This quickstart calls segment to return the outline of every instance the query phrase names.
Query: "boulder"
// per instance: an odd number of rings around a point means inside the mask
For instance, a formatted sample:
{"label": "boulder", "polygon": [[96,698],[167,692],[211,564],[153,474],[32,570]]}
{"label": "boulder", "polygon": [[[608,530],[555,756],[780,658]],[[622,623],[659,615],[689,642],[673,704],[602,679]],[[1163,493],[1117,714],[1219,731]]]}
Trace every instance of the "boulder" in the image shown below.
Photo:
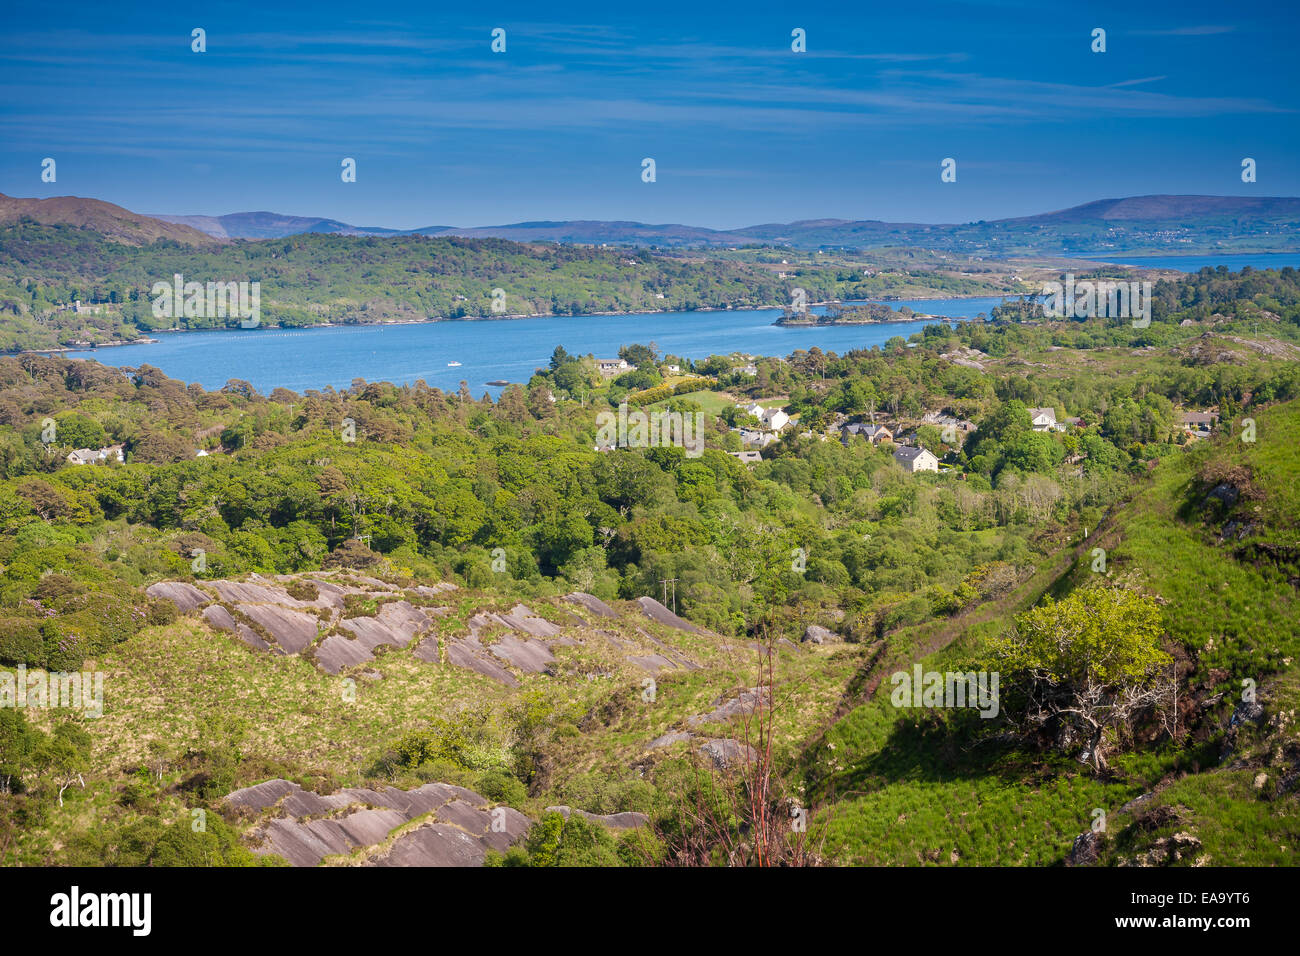
{"label": "boulder", "polygon": [[1068,866],[1078,866],[1091,865],[1097,861],[1101,840],[1101,834],[1092,831],[1088,831],[1077,836],[1074,840],[1066,862]]}
{"label": "boulder", "polygon": [[708,756],[718,770],[728,770],[743,763],[751,763],[757,760],[758,756],[757,752],[751,747],[733,739],[714,739],[707,741],[701,748],[701,752]]}
{"label": "boulder", "polygon": [[838,642],[840,639],[838,635],[829,629],[819,625],[808,625],[802,638],[802,642],[820,645]]}

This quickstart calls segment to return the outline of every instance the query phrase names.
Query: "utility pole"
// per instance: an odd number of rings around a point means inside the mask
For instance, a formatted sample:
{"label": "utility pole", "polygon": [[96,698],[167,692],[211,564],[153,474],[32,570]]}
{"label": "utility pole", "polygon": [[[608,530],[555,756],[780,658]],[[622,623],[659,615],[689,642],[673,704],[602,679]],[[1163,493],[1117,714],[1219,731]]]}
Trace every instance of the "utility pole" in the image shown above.
{"label": "utility pole", "polygon": [[678,579],[674,578],[672,579],[659,579],[663,590],[663,603],[668,606],[668,585],[673,584],[671,610],[676,615],[675,585]]}

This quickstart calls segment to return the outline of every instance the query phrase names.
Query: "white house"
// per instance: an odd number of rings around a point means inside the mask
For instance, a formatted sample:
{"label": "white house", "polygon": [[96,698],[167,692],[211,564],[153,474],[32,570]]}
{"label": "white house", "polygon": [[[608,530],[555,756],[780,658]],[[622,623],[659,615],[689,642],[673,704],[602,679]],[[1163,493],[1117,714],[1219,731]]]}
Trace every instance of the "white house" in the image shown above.
{"label": "white house", "polygon": [[1063,431],[1065,426],[1058,424],[1053,407],[1042,407],[1040,408],[1030,408],[1031,423],[1033,430],[1038,432],[1057,431]]}
{"label": "white house", "polygon": [[630,370],[631,366],[622,358],[615,359],[596,359],[595,361],[597,368],[602,375],[608,377],[614,377],[625,371]]}
{"label": "white house", "polygon": [[894,449],[894,459],[907,471],[913,473],[924,471],[937,472],[939,463],[938,458],[925,448],[912,446],[900,445]]}
{"label": "white house", "polygon": [[66,460],[73,465],[100,464],[113,460],[124,462],[123,446],[119,444],[95,450],[87,449],[78,449],[70,453]]}
{"label": "white house", "polygon": [[790,417],[783,409],[769,409],[759,416],[760,420],[767,429],[774,432],[779,431],[788,425],[790,421]]}

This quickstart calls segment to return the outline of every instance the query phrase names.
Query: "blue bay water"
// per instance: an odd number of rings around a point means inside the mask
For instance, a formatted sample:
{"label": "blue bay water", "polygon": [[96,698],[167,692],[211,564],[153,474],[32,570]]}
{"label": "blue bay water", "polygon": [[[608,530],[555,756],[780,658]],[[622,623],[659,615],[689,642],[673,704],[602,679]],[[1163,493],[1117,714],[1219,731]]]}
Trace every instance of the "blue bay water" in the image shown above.
{"label": "blue bay water", "polygon": [[[117,367],[155,366],[171,377],[209,389],[219,388],[232,378],[246,380],[265,394],[278,385],[297,392],[327,387],[346,388],[356,379],[407,384],[422,380],[431,386],[454,392],[463,379],[475,396],[501,391],[484,384],[494,380],[526,383],[536,368],[546,366],[557,344],[574,354],[615,357],[621,345],[654,342],[661,353],[696,359],[735,352],[783,357],[798,349],[818,348],[839,353],[883,344],[893,336],[909,337],[933,320],[865,326],[785,328],[772,325],[780,309],[710,311],[670,312],[625,316],[548,317],[489,321],[450,321],[421,324],[346,326],[292,330],[272,329],[155,333],[158,342],[68,353],[69,357],[91,359]],[[1002,302],[1000,297],[891,301],[889,305],[954,318],[971,318]]]}

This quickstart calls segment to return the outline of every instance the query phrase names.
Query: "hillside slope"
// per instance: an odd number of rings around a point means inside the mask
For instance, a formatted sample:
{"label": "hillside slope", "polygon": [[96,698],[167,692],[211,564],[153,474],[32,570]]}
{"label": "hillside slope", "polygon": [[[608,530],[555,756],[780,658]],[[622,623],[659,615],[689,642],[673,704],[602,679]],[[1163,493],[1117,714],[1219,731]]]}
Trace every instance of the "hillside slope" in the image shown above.
{"label": "hillside slope", "polygon": [[114,241],[130,245],[146,245],[160,239],[168,239],[190,246],[211,246],[216,243],[213,237],[190,226],[167,222],[132,212],[119,206],[100,200],[69,196],[44,199],[20,198],[0,194],[0,226],[28,218],[44,225],[67,225],[94,231]]}
{"label": "hillside slope", "polygon": [[[1300,651],[1300,476],[1300,402],[1293,401],[1254,413],[1256,442],[1241,442],[1241,426],[1159,466],[1148,484],[1068,556],[1064,574],[1059,563],[1031,581],[1029,592],[1007,602],[1003,617],[973,616],[960,633],[936,640],[936,625],[896,632],[853,682],[859,696],[805,753],[809,789],[821,800],[829,853],[841,861],[876,864],[974,863],[991,864],[1293,864],[1300,835],[1300,740],[1294,721],[1300,690],[1295,663]],[[1155,595],[1164,608],[1168,647],[1178,663],[1177,738],[1147,726],[1110,776],[1098,778],[1064,755],[1022,751],[972,730],[949,712],[898,710],[890,702],[887,674],[919,660],[926,670],[961,669],[1011,626],[1011,612],[1049,594],[1057,598],[1097,582],[1093,547],[1105,549],[1107,582]],[[1101,813],[1106,830],[1091,832]],[[1256,701],[1243,699],[1253,685]]]}

